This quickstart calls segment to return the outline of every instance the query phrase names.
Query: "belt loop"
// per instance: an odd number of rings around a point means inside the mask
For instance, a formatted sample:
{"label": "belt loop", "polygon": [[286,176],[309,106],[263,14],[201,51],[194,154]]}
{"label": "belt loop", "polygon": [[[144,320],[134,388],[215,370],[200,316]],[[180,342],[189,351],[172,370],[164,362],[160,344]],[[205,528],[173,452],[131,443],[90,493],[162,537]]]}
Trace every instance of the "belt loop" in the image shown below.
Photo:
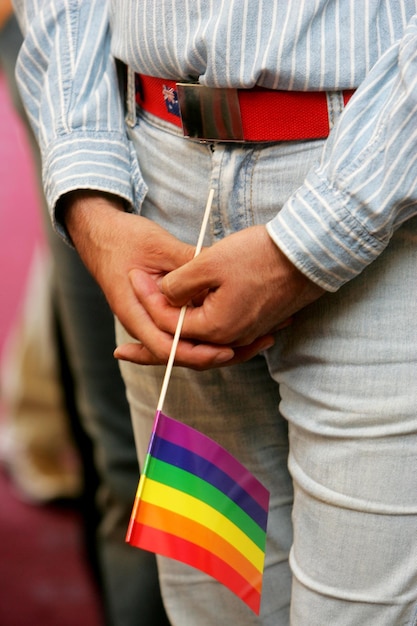
{"label": "belt loop", "polygon": [[326,92],[327,100],[329,126],[330,130],[331,130],[344,110],[345,105],[344,102],[343,92],[339,91],[334,92]]}
{"label": "belt loop", "polygon": [[126,122],[132,129],[136,124],[136,109],[135,86],[135,72],[128,65],[127,70],[127,77],[126,100],[126,105],[127,111],[126,118]]}

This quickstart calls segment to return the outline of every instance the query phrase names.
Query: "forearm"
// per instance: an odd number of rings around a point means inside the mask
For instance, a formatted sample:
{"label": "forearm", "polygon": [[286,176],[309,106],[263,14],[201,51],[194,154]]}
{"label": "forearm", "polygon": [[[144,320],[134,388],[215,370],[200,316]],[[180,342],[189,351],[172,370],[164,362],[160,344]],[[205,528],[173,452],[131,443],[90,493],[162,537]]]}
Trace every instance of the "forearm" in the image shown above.
{"label": "forearm", "polygon": [[88,245],[88,239],[94,239],[96,235],[95,232],[100,224],[107,224],[114,211],[125,211],[125,204],[122,199],[117,196],[94,190],[78,190],[64,195],[57,204],[56,209],[56,218],[62,228],[66,231],[68,238],[79,251]]}

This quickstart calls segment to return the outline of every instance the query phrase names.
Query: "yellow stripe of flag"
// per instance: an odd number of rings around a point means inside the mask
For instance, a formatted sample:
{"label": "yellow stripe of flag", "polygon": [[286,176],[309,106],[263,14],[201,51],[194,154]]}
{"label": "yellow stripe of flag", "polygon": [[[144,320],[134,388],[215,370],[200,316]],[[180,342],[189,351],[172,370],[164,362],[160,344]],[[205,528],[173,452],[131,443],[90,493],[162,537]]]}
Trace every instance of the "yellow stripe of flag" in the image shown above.
{"label": "yellow stripe of flag", "polygon": [[187,517],[211,529],[233,546],[251,562],[258,571],[263,572],[265,553],[244,533],[226,517],[210,506],[194,497],[168,486],[164,485],[146,477],[140,486],[140,498],[145,501]]}

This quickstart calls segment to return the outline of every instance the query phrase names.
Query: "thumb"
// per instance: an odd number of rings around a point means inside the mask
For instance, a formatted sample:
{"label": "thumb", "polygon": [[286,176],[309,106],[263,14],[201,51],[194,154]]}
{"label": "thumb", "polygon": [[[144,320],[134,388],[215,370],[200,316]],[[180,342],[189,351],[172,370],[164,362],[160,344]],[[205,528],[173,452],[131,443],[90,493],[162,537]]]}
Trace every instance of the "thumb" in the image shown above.
{"label": "thumb", "polygon": [[204,258],[204,250],[202,253],[187,263],[164,276],[160,286],[162,292],[173,306],[182,306],[192,301],[201,301],[208,290],[213,290],[218,286],[212,277],[207,264]]}

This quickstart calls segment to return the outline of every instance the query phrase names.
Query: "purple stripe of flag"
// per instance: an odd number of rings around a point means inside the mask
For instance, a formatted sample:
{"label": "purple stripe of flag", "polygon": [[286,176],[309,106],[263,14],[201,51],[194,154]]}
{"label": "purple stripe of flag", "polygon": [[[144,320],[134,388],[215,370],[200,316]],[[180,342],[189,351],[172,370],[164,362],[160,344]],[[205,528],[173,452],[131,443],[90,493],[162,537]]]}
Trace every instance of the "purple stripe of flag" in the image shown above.
{"label": "purple stripe of flag", "polygon": [[152,457],[182,469],[200,478],[215,487],[227,496],[255,521],[262,530],[266,531],[268,514],[252,497],[249,493],[238,484],[227,474],[216,465],[206,459],[184,447],[174,444],[162,438],[155,434],[153,440]]}
{"label": "purple stripe of flag", "polygon": [[211,439],[193,428],[165,415],[158,410],[154,425],[154,433],[166,440],[176,445],[187,449],[205,459],[225,473],[255,500],[266,513],[268,512],[269,502],[269,492],[243,465],[221,446]]}

